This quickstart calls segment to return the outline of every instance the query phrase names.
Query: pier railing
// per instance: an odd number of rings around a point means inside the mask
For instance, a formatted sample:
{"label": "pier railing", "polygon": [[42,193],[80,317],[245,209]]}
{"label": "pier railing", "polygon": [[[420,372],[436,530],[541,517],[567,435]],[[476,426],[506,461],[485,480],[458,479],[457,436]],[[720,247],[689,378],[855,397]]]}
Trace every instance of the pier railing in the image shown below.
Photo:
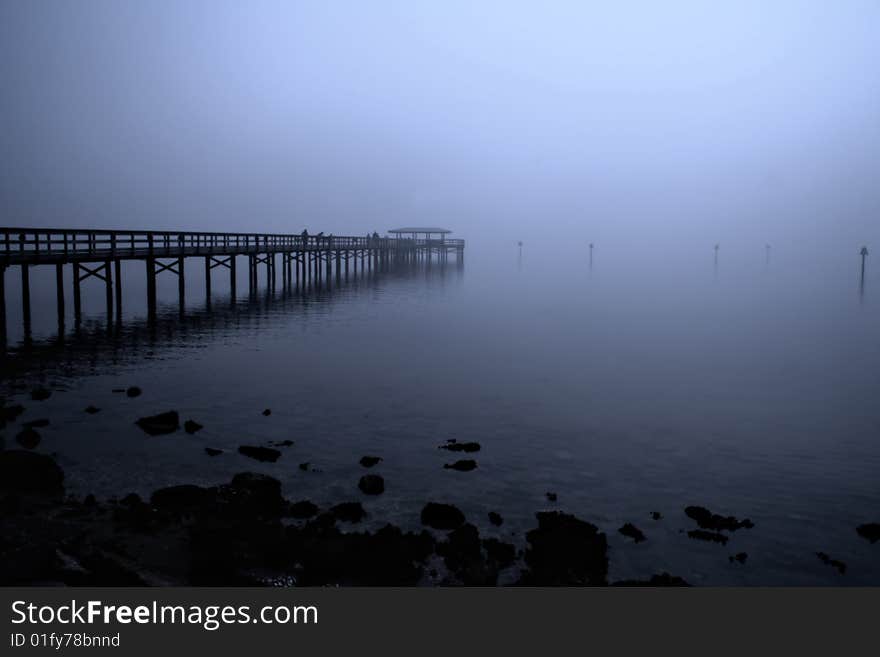
{"label": "pier railing", "polygon": [[35,263],[42,261],[130,258],[165,256],[288,252],[306,250],[389,249],[408,248],[463,248],[464,240],[412,239],[391,237],[314,235],[267,233],[224,233],[208,232],[41,229],[8,227],[0,229],[0,257],[7,262],[29,261]]}

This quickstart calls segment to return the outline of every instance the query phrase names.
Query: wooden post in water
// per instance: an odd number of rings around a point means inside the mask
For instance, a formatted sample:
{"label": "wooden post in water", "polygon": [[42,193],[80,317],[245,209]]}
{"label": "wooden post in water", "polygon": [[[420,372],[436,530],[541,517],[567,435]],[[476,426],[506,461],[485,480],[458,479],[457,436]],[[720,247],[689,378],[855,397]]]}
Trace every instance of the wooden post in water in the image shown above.
{"label": "wooden post in water", "polygon": [[185,280],[184,261],[184,257],[180,256],[178,259],[178,280],[179,302],[179,311],[181,316],[183,316],[185,308]]}
{"label": "wooden post in water", "polygon": [[5,274],[7,266],[4,264],[0,266],[0,342],[0,346],[5,346],[6,338],[6,310],[5,287]]}
{"label": "wooden post in water", "polygon": [[107,260],[104,264],[105,279],[105,296],[108,322],[112,320],[113,302],[112,277],[111,273],[112,269],[111,260]]}
{"label": "wooden post in water", "polygon": [[589,247],[589,266],[591,270],[593,266],[593,254],[594,244],[590,242]]}
{"label": "wooden post in water", "polygon": [[73,263],[73,286],[74,308],[74,313],[75,323],[79,324],[81,317],[81,301],[80,278],[80,265],[77,263]]}
{"label": "wooden post in water", "polygon": [[157,302],[156,297],[156,283],[155,260],[153,257],[148,257],[146,261],[147,287],[148,318],[155,318]]}
{"label": "wooden post in water", "polygon": [[205,256],[205,280],[206,300],[206,304],[210,307],[211,295],[211,256]]}
{"label": "wooden post in water", "polygon": [[865,278],[866,258],[869,254],[867,247],[863,246],[860,251],[861,259],[861,267],[860,284],[862,289],[864,288]]}
{"label": "wooden post in water", "polygon": [[122,293],[121,260],[118,258],[115,259],[115,303],[116,316],[118,320],[121,320],[122,312]]}
{"label": "wooden post in water", "polygon": [[30,314],[31,305],[30,300],[29,271],[29,266],[24,263],[21,267],[22,297],[22,306],[24,323],[26,327],[29,327],[31,319]]}
{"label": "wooden post in water", "polygon": [[59,263],[55,265],[56,271],[56,303],[59,332],[63,332],[65,308],[64,294],[63,289],[63,264]]}
{"label": "wooden post in water", "polygon": [[230,285],[231,297],[234,303],[236,296],[236,255],[229,255]]}

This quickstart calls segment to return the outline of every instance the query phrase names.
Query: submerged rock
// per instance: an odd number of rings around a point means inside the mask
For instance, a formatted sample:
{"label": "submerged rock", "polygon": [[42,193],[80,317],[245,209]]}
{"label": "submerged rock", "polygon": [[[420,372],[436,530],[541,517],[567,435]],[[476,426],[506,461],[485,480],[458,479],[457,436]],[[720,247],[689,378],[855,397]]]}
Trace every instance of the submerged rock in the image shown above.
{"label": "submerged rock", "polygon": [[303,500],[298,502],[290,504],[288,507],[286,515],[299,519],[306,519],[315,516],[318,512],[318,506],[308,500]]}
{"label": "submerged rock", "polygon": [[203,425],[196,422],[189,418],[184,424],[184,430],[189,434],[194,434],[203,428]]}
{"label": "submerged rock", "polygon": [[366,468],[370,468],[373,467],[383,460],[381,457],[371,456],[364,456],[359,460],[360,465]]}
{"label": "submerged rock", "polygon": [[161,510],[178,512],[200,506],[210,498],[210,490],[202,487],[190,484],[184,484],[164,488],[157,490],[151,495],[150,502],[153,507]]}
{"label": "submerged rock", "polygon": [[241,446],[237,449],[239,453],[250,458],[263,462],[276,462],[281,455],[280,451],[276,449],[260,446]]}
{"label": "submerged rock", "polygon": [[136,386],[131,386],[125,390],[127,397],[132,398],[138,397],[142,394],[142,390]]}
{"label": "submerged rock", "polygon": [[455,452],[463,452],[470,453],[480,451],[481,447],[479,443],[475,442],[467,442],[459,443],[454,441],[452,442],[447,442],[447,444],[441,445],[440,444],[439,449],[443,449]]}
{"label": "submerged rock", "polygon": [[464,524],[465,520],[465,516],[457,507],[448,504],[429,502],[422,510],[420,518],[423,524],[438,530],[452,530]]}
{"label": "submerged rock", "polygon": [[298,465],[299,469],[303,471],[308,471],[310,466],[310,462],[303,462]]}
{"label": "submerged rock", "polygon": [[33,449],[38,446],[41,440],[40,434],[34,429],[27,426],[16,435],[16,441],[23,447],[28,450]]}
{"label": "submerged rock", "polygon": [[51,391],[43,386],[38,386],[31,391],[31,399],[37,401],[42,401],[48,399],[51,395]]}
{"label": "submerged rock", "polygon": [[262,412],[263,417],[264,416],[270,416],[272,412],[271,409],[267,408]]}
{"label": "submerged rock", "polygon": [[661,513],[657,511],[652,511],[650,515],[653,520],[661,520],[663,517]]}
{"label": "submerged rock", "polygon": [[525,562],[529,569],[523,572],[520,583],[527,585],[559,586],[582,585],[603,585],[607,583],[608,560],[607,555],[607,540],[605,534],[598,531],[597,527],[574,516],[560,512],[540,512],[536,514],[539,527],[526,533],[526,538],[530,546],[525,551]]}
{"label": "submerged rock", "polygon": [[868,523],[860,525],[856,529],[858,534],[873,544],[880,540],[880,523]]}
{"label": "submerged rock", "polygon": [[56,493],[61,492],[63,485],[64,473],[51,456],[22,450],[2,450],[0,454],[0,489],[20,493]]}
{"label": "submerged rock", "polygon": [[643,532],[631,523],[626,523],[617,530],[622,535],[633,539],[635,543],[639,543],[645,541],[646,537]]}
{"label": "submerged rock", "polygon": [[732,563],[737,562],[743,565],[747,560],[749,555],[745,552],[739,552],[739,553],[729,556],[729,562]]}
{"label": "submerged rock", "polygon": [[169,411],[161,414],[139,418],[136,423],[139,427],[151,436],[167,434],[172,433],[179,429],[179,417],[177,411]]}
{"label": "submerged rock", "polygon": [[689,506],[685,508],[685,514],[696,522],[701,529],[717,531],[727,530],[728,531],[734,531],[741,528],[752,528],[754,525],[751,520],[747,519],[740,521],[734,516],[722,516],[714,513],[704,507],[698,506]]}
{"label": "submerged rock", "polygon": [[551,502],[556,502],[558,498],[557,494],[554,492],[547,492],[546,495],[547,500]]}
{"label": "submerged rock", "polygon": [[692,530],[687,532],[688,536],[693,539],[719,543],[725,545],[728,541],[728,537],[720,532],[714,532],[702,530]]}
{"label": "submerged rock", "polygon": [[210,447],[206,447],[204,451],[208,455],[213,457],[219,455],[223,453],[223,450]]}
{"label": "submerged rock", "polygon": [[360,502],[344,502],[331,507],[328,513],[333,519],[338,520],[355,523],[360,522],[367,514]]}
{"label": "submerged rock", "polygon": [[364,493],[370,495],[377,495],[383,493],[385,488],[384,484],[384,480],[380,475],[370,474],[361,477],[358,484],[359,489]]}
{"label": "submerged rock", "polygon": [[83,411],[89,414],[94,414],[99,413],[100,409],[92,405],[88,405]]}
{"label": "submerged rock", "polygon": [[471,471],[477,468],[477,464],[475,460],[466,459],[464,460],[458,460],[451,464],[444,464],[443,469],[452,469],[457,471],[466,472]]}
{"label": "submerged rock", "polygon": [[491,510],[488,514],[489,522],[494,526],[501,526],[503,523],[503,517],[498,513]]}
{"label": "submerged rock", "polygon": [[13,422],[26,410],[21,404],[13,404],[15,405],[4,406],[0,407],[0,419],[4,422]]}
{"label": "submerged rock", "polygon": [[273,447],[290,447],[294,445],[294,440],[285,439],[287,440],[269,442],[269,445]]}
{"label": "submerged rock", "polygon": [[838,560],[830,558],[826,553],[822,552],[817,552],[816,555],[824,564],[831,566],[837,569],[840,574],[845,574],[847,568],[846,564]]}

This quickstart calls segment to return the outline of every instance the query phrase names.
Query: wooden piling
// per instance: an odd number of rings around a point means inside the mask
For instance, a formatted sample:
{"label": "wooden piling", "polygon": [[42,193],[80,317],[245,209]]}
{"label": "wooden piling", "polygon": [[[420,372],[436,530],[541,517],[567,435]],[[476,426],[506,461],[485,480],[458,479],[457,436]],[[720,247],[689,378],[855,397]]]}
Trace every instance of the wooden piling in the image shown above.
{"label": "wooden piling", "polygon": [[114,263],[115,271],[115,310],[117,319],[121,319],[122,313],[122,285],[121,262],[120,258],[116,258]]}
{"label": "wooden piling", "polygon": [[63,327],[64,323],[65,305],[63,286],[63,264],[57,263],[55,267],[56,271],[56,303],[58,323],[59,327]]}
{"label": "wooden piling", "polygon": [[29,326],[31,318],[30,313],[31,309],[30,298],[29,271],[29,265],[21,265],[22,300],[22,304],[23,316],[25,324]]}

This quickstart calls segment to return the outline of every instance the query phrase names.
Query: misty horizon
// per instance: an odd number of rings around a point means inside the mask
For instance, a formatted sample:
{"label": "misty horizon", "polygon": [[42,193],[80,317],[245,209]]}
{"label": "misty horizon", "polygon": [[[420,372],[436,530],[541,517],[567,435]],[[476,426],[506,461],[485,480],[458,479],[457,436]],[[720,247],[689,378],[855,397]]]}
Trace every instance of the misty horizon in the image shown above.
{"label": "misty horizon", "polygon": [[588,7],[563,1],[536,8],[522,3],[445,3],[435,6],[257,2],[242,6],[231,3],[5,2],[0,10],[4,165],[0,182],[0,205],[6,226],[280,232],[318,231],[357,235],[401,225],[442,225],[474,244],[552,248],[559,236],[623,249],[654,248],[753,250],[760,259],[766,242],[783,252],[832,250],[847,258],[863,244],[878,243],[880,139],[880,42],[875,38],[880,6],[867,2],[740,3],[727,8],[686,2]]}

